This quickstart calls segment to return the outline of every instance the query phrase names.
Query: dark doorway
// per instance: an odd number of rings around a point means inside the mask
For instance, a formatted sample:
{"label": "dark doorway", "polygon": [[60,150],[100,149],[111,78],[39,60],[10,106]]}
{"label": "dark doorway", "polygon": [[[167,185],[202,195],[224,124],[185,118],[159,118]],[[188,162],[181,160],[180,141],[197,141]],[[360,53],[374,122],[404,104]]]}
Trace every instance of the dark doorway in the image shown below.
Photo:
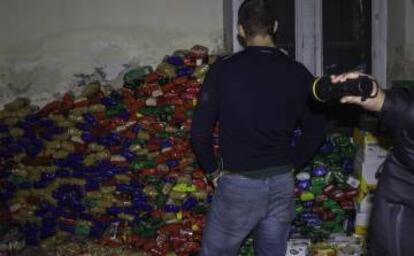
{"label": "dark doorway", "polygon": [[335,74],[353,70],[359,70],[365,72],[371,72],[371,0],[323,0],[323,65],[325,74]]}

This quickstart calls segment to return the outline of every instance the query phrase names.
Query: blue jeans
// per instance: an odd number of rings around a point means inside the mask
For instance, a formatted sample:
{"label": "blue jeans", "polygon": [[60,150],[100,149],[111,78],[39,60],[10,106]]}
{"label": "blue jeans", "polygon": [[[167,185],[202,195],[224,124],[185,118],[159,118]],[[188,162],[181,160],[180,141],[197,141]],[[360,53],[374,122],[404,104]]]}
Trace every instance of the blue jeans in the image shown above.
{"label": "blue jeans", "polygon": [[206,226],[203,234],[201,256],[237,256],[242,242],[251,231],[253,230],[255,255],[260,256],[285,256],[288,238],[291,222],[294,217],[294,178],[292,172],[272,177],[260,179],[254,179],[235,174],[228,174],[224,175],[219,179],[217,188],[213,197],[212,204],[208,214]]}

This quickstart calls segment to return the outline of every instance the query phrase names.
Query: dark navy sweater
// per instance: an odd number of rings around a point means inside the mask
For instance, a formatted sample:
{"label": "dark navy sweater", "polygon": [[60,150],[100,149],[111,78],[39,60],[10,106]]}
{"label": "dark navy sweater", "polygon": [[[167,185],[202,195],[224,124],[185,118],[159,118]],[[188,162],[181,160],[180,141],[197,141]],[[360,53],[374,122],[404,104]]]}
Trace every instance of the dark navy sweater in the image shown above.
{"label": "dark navy sweater", "polygon": [[[313,111],[310,102],[310,88],[314,78],[308,70],[301,64],[293,60],[278,49],[270,47],[249,46],[243,51],[217,61],[210,69],[201,90],[193,118],[191,134],[193,146],[196,156],[202,168],[209,172],[215,171],[218,167],[213,147],[213,129],[217,121],[219,122],[219,135],[220,153],[223,163],[223,169],[228,171],[239,172],[253,171],[287,165],[299,167],[306,163],[317,149],[324,138],[324,128],[325,124],[323,116]],[[294,150],[291,145],[293,130],[301,124],[303,134]]]}

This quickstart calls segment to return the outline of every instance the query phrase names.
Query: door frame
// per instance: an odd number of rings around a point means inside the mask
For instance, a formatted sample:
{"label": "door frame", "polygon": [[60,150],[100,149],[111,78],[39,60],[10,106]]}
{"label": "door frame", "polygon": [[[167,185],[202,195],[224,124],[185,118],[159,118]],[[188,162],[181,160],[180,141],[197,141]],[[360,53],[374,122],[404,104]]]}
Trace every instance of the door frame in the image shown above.
{"label": "door frame", "polygon": [[372,74],[383,88],[390,88],[392,84],[388,83],[387,69],[388,41],[388,0],[372,0],[372,30],[371,28],[372,34]]}
{"label": "door frame", "polygon": [[225,53],[229,54],[237,52],[243,49],[238,40],[237,19],[238,21],[238,10],[243,0],[223,0],[223,13],[224,11],[223,19],[224,25],[223,23],[224,33],[224,49]]}
{"label": "door frame", "polygon": [[322,0],[295,0],[295,42],[296,60],[304,64],[308,68],[310,72],[317,76],[322,75],[323,69],[323,33]]}

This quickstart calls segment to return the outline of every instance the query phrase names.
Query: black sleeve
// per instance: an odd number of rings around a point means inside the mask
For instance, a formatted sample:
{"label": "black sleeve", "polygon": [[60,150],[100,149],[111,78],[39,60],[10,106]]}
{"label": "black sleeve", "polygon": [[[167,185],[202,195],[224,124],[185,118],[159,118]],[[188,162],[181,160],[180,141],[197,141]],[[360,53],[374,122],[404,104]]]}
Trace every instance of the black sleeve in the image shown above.
{"label": "black sleeve", "polygon": [[302,134],[293,152],[293,165],[295,169],[301,168],[312,158],[321,145],[326,135],[326,119],[323,113],[322,105],[312,99],[309,92],[314,79],[310,72],[306,70],[305,78],[304,81],[306,88],[309,88],[308,93],[308,100],[305,109],[302,116],[300,120],[300,126],[302,130]]}
{"label": "black sleeve", "polygon": [[207,74],[199,95],[197,105],[194,111],[191,130],[191,138],[194,151],[197,158],[202,168],[206,171],[210,173],[214,171],[218,168],[214,153],[213,138],[213,131],[217,120],[218,110],[218,105],[219,97],[217,88],[218,86],[218,78],[219,64],[214,64]]}
{"label": "black sleeve", "polygon": [[385,98],[383,106],[381,111],[380,116],[385,125],[394,133],[402,129],[407,130],[411,136],[409,137],[414,138],[414,115],[413,111],[414,94],[414,89],[409,90],[405,88],[394,88],[389,90],[385,91]]}
{"label": "black sleeve", "polygon": [[396,158],[408,168],[414,170],[414,90],[396,88],[388,91],[387,90],[382,110],[381,109],[380,116],[385,124],[390,129],[393,134],[394,145],[393,154]]}

